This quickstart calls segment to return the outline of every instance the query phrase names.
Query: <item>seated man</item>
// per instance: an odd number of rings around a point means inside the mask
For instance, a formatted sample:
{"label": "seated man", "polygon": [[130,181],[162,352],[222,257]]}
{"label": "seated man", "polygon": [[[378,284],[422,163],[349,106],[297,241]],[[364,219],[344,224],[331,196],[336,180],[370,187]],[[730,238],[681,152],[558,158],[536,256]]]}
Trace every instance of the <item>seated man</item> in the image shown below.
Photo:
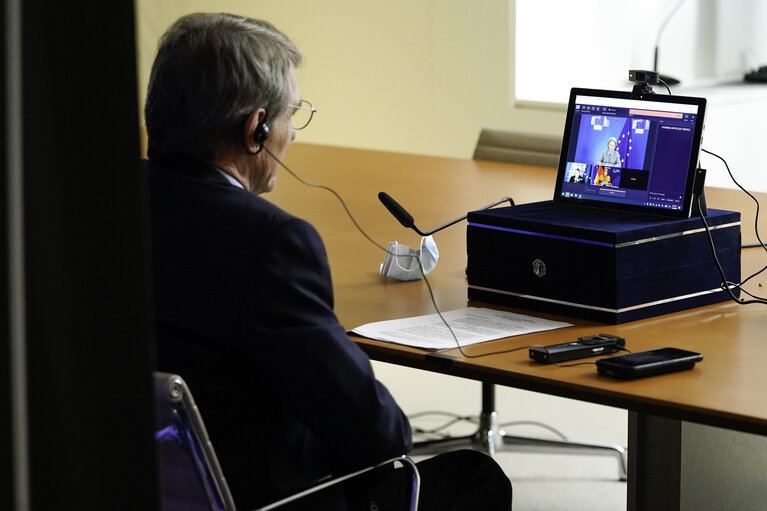
{"label": "seated man", "polygon": [[[387,390],[375,377],[369,359],[348,337],[333,312],[333,293],[325,247],[311,224],[284,211],[258,195],[275,187],[279,161],[296,135],[295,113],[309,105],[301,98],[295,73],[302,55],[286,37],[267,22],[226,14],[199,14],[182,17],[163,36],[151,73],[145,112],[149,140],[147,169],[150,187],[156,335],[159,370],[182,374],[193,390],[239,509],[259,506],[309,486],[329,474],[347,472],[407,453],[412,445],[410,423]],[[494,460],[476,451],[460,451],[422,461],[422,509],[511,509],[511,485]],[[354,482],[301,504],[305,509],[363,509],[389,509],[388,502],[408,499],[394,482],[401,471],[395,470]]]}

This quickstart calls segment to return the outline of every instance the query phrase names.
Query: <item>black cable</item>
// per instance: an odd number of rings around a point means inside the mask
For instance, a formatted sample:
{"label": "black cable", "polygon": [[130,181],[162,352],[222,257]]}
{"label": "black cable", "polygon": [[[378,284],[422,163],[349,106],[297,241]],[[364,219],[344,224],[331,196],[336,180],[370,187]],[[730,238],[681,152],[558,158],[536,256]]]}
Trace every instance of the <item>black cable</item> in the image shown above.
{"label": "black cable", "polygon": [[[436,411],[421,411],[407,416],[411,422],[411,426],[414,434],[423,435],[435,435],[443,438],[447,438],[451,436],[450,434],[440,431],[460,422],[466,422],[473,425],[477,425],[480,419],[476,416],[463,416],[452,412]],[[545,429],[561,439],[560,440],[567,441],[568,437],[559,430],[542,422],[529,420],[530,421],[512,421],[499,424],[499,428],[505,428],[523,426],[532,426]],[[441,416],[451,418],[447,423],[431,428],[422,428],[412,423],[416,420],[428,416]]]}
{"label": "black cable", "polygon": [[[759,243],[758,245],[751,246],[760,246],[767,252],[767,247],[760,237],[758,225],[760,210],[760,204],[757,198],[742,186],[735,178],[725,159],[718,155],[712,152],[702,148],[702,151],[717,158],[724,164],[729,176],[735,185],[755,202],[756,208],[754,226],[755,235]],[[767,264],[763,267],[746,278],[742,279],[739,284],[728,283],[723,276],[723,285],[733,285],[742,291],[758,300],[763,300],[743,290],[742,286],[765,271],[767,268]],[[716,263],[721,268],[715,254],[715,250],[711,236],[706,223],[705,218],[701,215],[705,227],[709,235],[709,239]],[[732,298],[738,303],[744,303],[736,298]],[[745,302],[748,303],[762,303],[760,302]],[[720,271],[720,275],[723,275],[723,271]]]}
{"label": "black cable", "polygon": [[666,88],[668,92],[668,95],[672,95],[671,91],[667,83],[663,80],[659,78],[658,77],[658,81],[663,84]]}
{"label": "black cable", "polygon": [[[761,298],[756,296],[742,288],[743,285],[763,272],[767,269],[767,265],[740,282],[738,285],[727,281],[720,263],[717,257],[711,233],[705,219],[700,207],[700,195],[697,198],[700,217],[703,221],[709,240],[714,260],[720,273],[722,280],[722,287],[727,290],[732,300],[739,304],[762,303],[767,303],[767,300]],[[761,247],[767,252],[767,247],[761,239],[758,230],[759,206],[759,201],[738,182],[734,177],[726,161],[720,156],[701,147],[702,151],[716,157],[723,162],[733,183],[751,198],[756,203],[755,226],[755,233],[759,244],[748,244],[741,245],[740,249]],[[733,287],[750,296],[755,299],[749,301],[737,298],[732,291]],[[659,78],[658,81],[664,85],[668,91],[668,95],[672,95],[670,88],[665,81]],[[700,162],[698,166],[700,169]]]}
{"label": "black cable", "polygon": [[427,410],[427,411],[418,412],[408,416],[414,419],[433,415],[438,416],[443,416],[448,417],[452,420],[465,421],[469,422],[476,423],[478,417],[474,416],[463,416],[452,412],[438,411]]}
{"label": "black cable", "polygon": [[[431,435],[450,436],[440,431],[461,422],[466,422],[475,425],[478,423],[478,417],[474,416],[464,416],[448,412],[436,411],[426,411],[408,415],[408,419],[411,421],[411,425],[414,434]],[[449,417],[450,419],[442,424],[431,428],[422,428],[414,424],[413,421],[426,416],[440,416]]]}
{"label": "black cable", "polygon": [[431,285],[425,275],[421,261],[417,254],[415,256],[418,262],[432,302],[437,314],[448,329],[456,344],[456,347],[464,358],[478,358],[493,355],[503,354],[531,348],[533,346],[524,346],[475,355],[471,355],[465,352],[449,322],[444,317],[437,304]]}
{"label": "black cable", "polygon": [[703,148],[701,148],[702,151],[717,158],[724,164],[730,178],[734,184],[750,198],[753,200],[756,206],[755,219],[755,233],[760,246],[762,246],[767,252],[767,247],[761,239],[758,230],[758,222],[760,210],[760,204],[757,198],[747,190],[736,180],[729,167],[729,166],[724,158],[714,153]]}
{"label": "black cable", "polygon": [[353,223],[360,233],[374,245],[388,253],[388,249],[370,237],[361,227],[351,212],[343,198],[333,189],[325,185],[312,183],[305,180],[287,166],[268,149],[265,144],[261,147],[284,169],[300,182],[308,186],[323,189],[330,192],[338,199]]}
{"label": "black cable", "polygon": [[[702,151],[716,157],[723,162],[730,177],[734,184],[750,197],[751,199],[755,201],[757,209],[756,212],[755,225],[756,235],[759,242],[758,244],[745,244],[741,245],[741,249],[746,248],[750,248],[763,247],[767,252],[767,247],[761,240],[758,233],[758,226],[759,204],[758,200],[749,192],[743,187],[739,183],[734,177],[726,161],[720,156],[701,147]],[[668,95],[672,95],[670,88],[666,82],[659,78],[659,82],[665,86],[668,92]],[[749,277],[749,279],[767,269],[767,265],[761,271],[756,274]],[[698,168],[700,168],[700,161],[698,164]],[[741,284],[745,283],[747,281],[743,281]]]}
{"label": "black cable", "polygon": [[[732,290],[737,289],[743,291],[741,286],[745,281],[739,284],[736,284],[728,281],[726,277],[722,266],[718,258],[710,229],[704,215],[700,211],[699,216],[702,221],[708,237],[709,245],[712,255],[714,261],[722,281],[721,286],[723,290],[727,291],[731,299],[735,302],[742,305],[758,303],[763,304],[767,304],[767,300],[757,297],[751,300],[744,300],[746,299],[736,297]],[[745,293],[752,297],[754,296],[750,293]]]}
{"label": "black cable", "polygon": [[741,287],[738,287],[738,289],[742,292],[740,293],[744,293],[750,296],[755,299],[759,300],[764,299],[752,293]]}
{"label": "black cable", "polygon": [[556,363],[555,361],[554,365],[558,367],[566,368],[571,367],[586,365],[596,365],[596,361],[593,361],[589,362],[581,362],[569,364]]}

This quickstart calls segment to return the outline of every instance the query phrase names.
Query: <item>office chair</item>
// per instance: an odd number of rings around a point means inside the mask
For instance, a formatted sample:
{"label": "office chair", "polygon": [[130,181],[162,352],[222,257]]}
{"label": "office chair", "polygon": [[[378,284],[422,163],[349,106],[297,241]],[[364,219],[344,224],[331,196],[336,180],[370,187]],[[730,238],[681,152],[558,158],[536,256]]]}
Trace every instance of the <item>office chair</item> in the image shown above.
{"label": "office chair", "polygon": [[[557,433],[561,439],[548,439],[511,435],[502,430],[495,409],[495,385],[482,381],[481,396],[482,408],[477,419],[478,427],[476,432],[468,436],[440,438],[435,440],[428,440],[415,443],[411,455],[429,455],[464,447],[473,448],[484,452],[493,457],[501,450],[534,453],[543,452],[559,454],[602,455],[617,457],[618,462],[618,472],[620,481],[627,481],[627,461],[625,448],[614,444],[580,442],[569,440],[548,426],[540,425]],[[561,137],[515,133],[483,128],[480,134],[473,158],[478,159],[557,167],[562,141]]]}
{"label": "office chair", "polygon": [[473,159],[497,161],[552,167],[557,167],[561,148],[562,140],[561,136],[537,135],[483,128],[480,133],[473,157]]}
{"label": "office chair", "polygon": [[[235,504],[202,420],[200,413],[184,380],[176,375],[158,372],[153,374],[155,395],[156,423],[155,437],[162,511],[236,511]],[[327,488],[393,463],[399,463],[412,474],[410,511],[417,510],[420,487],[420,479],[417,468],[412,460],[404,456],[386,461],[327,481],[263,507],[256,511],[276,509]]]}

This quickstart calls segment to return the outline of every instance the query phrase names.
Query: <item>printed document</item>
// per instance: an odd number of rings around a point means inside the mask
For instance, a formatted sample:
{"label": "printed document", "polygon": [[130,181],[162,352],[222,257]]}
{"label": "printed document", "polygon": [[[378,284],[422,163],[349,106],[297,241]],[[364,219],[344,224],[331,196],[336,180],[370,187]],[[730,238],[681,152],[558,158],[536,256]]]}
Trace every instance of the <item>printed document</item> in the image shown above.
{"label": "printed document", "polygon": [[569,323],[549,320],[493,309],[473,307],[467,307],[441,313],[450,326],[450,331],[437,313],[433,314],[408,318],[371,323],[354,328],[351,332],[363,337],[431,350],[443,350],[457,347],[456,338],[462,347],[501,338],[573,326]]}

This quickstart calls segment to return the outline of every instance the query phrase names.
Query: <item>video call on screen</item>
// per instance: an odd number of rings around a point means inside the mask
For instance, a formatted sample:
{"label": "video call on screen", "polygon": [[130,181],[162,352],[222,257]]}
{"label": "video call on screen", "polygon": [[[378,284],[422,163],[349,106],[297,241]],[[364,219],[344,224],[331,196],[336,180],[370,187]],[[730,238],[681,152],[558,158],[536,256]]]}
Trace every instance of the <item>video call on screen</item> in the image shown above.
{"label": "video call on screen", "polygon": [[640,205],[668,209],[682,209],[697,114],[654,109],[652,104],[637,101],[637,107],[611,106],[607,103],[589,104],[589,97],[577,97],[570,134],[565,177],[561,192],[563,196]]}

